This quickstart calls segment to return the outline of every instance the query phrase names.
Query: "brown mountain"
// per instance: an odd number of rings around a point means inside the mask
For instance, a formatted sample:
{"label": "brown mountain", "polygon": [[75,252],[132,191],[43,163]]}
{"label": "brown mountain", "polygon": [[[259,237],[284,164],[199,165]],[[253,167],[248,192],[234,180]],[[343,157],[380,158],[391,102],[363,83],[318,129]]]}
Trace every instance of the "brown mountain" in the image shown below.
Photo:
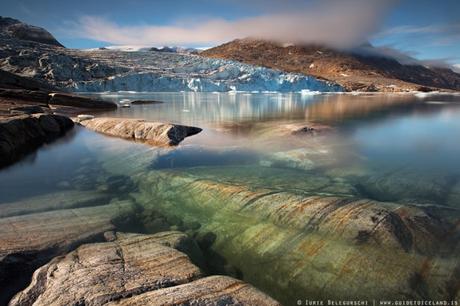
{"label": "brown mountain", "polygon": [[[204,51],[199,54],[208,57],[228,59],[285,71],[306,74],[338,83],[348,90],[367,91],[399,91],[418,90],[427,91],[435,89],[441,89],[460,90],[460,75],[447,68],[431,68],[418,64],[402,64],[393,58],[379,54],[376,49],[369,45],[365,45],[367,52],[349,51],[341,51],[318,45],[294,46],[296,45],[285,46],[272,42],[250,39],[238,39]],[[368,52],[370,48],[376,52]]]}

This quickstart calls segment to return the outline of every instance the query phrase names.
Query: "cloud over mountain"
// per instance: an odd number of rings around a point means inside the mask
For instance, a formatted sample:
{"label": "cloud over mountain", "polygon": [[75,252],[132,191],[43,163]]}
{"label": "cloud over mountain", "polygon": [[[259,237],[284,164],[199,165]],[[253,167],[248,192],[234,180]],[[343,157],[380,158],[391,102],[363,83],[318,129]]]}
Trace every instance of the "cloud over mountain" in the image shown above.
{"label": "cloud over mountain", "polygon": [[107,42],[112,44],[147,45],[213,45],[231,40],[236,38],[251,37],[291,43],[318,43],[338,47],[349,47],[362,43],[379,30],[382,22],[389,8],[393,5],[395,1],[368,0],[332,1],[319,1],[309,2],[293,0],[286,1],[282,8],[277,1],[257,1],[251,4],[261,7],[259,15],[232,20],[217,18],[190,21],[190,19],[177,21],[166,25],[153,23],[148,25],[134,26],[121,25],[114,21],[98,16],[83,16],[70,28],[74,36]]}

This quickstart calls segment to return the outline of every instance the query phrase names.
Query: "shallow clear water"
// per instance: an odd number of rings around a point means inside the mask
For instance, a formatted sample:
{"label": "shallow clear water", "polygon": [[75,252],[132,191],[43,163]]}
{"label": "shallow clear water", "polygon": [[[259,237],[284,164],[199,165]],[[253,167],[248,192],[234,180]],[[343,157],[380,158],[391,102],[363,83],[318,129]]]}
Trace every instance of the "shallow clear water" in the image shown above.
{"label": "shallow clear water", "polygon": [[[0,171],[0,203],[18,202],[63,192],[97,190],[105,193],[114,198],[125,198],[131,193],[134,201],[166,201],[163,195],[178,192],[173,188],[156,185],[156,191],[145,192],[145,187],[137,186],[151,176],[172,175],[242,186],[252,189],[267,189],[273,192],[287,191],[293,194],[308,195],[333,195],[404,203],[431,204],[460,208],[460,96],[438,95],[417,96],[406,94],[382,95],[365,95],[329,94],[325,95],[222,93],[128,93],[124,94],[101,94],[102,98],[122,103],[127,99],[154,99],[165,103],[148,105],[135,105],[95,116],[130,117],[192,125],[203,128],[203,133],[187,138],[178,148],[170,149],[148,147],[142,144],[104,136],[78,127],[63,139],[42,148],[19,163]],[[229,227],[243,221],[229,213],[220,225],[215,219],[206,226],[218,234],[216,227],[222,226],[227,234]],[[263,289],[288,302],[288,292],[277,294],[275,288],[262,284]],[[258,285],[256,276],[243,269],[239,276]],[[186,203],[176,209],[183,211],[184,220],[193,217],[193,209],[184,208]],[[218,243],[215,251],[223,256],[232,253]],[[314,131],[294,132],[306,126],[313,127]],[[143,230],[149,232],[155,231],[144,224]],[[238,262],[226,257],[239,269]],[[158,203],[158,210],[166,209]]]}

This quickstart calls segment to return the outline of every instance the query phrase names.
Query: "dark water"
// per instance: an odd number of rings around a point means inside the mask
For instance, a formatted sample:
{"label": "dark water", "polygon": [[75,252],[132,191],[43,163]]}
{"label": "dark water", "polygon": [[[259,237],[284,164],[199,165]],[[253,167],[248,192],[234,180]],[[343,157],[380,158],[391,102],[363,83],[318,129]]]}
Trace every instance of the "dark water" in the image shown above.
{"label": "dark water", "polygon": [[[460,209],[460,95],[429,95],[417,96],[409,94],[379,95],[338,95],[190,93],[168,93],[126,94],[102,94],[103,98],[121,103],[136,99],[154,99],[165,103],[148,105],[136,105],[96,116],[132,117],[197,126],[203,128],[203,132],[187,139],[176,149],[152,148],[142,144],[104,136],[78,127],[65,138],[43,148],[19,163],[0,171],[0,203],[31,201],[41,201],[56,194],[75,193],[95,190],[107,193],[114,198],[125,198],[130,192],[137,201],[149,201],[153,194],[144,192],[135,182],[145,182],[144,176],[151,173],[193,176],[194,178],[280,191],[288,191],[294,194],[333,195],[406,203],[443,205]],[[224,220],[215,221],[207,227],[234,228],[241,219],[228,215]],[[244,275],[245,271],[230,274],[253,281],[257,277]],[[157,193],[173,193],[178,191],[158,188]],[[295,132],[306,126],[313,127],[314,131]],[[185,218],[194,214],[182,207]],[[265,287],[271,295],[277,289]],[[289,302],[291,297],[283,298]]]}

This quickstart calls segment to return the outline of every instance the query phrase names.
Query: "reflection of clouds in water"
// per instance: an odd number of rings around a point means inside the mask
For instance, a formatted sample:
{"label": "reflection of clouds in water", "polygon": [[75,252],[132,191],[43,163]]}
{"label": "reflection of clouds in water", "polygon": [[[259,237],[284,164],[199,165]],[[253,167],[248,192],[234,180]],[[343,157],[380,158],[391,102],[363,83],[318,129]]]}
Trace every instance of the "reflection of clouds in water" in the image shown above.
{"label": "reflection of clouds in water", "polygon": [[[298,118],[303,119],[305,106],[317,100],[317,96],[304,95],[293,93],[252,94],[242,93],[204,93],[184,92],[182,93],[177,93],[125,94],[114,97],[113,94],[106,96],[102,94],[102,97],[114,101],[119,101],[126,98],[135,99],[152,99],[166,102],[165,103],[153,105],[133,106],[129,109],[119,109],[113,112],[102,114],[118,117],[144,118],[153,121],[165,121],[193,125],[197,125],[203,127],[223,122],[230,121],[258,120]],[[185,113],[183,110],[189,110]]]}

